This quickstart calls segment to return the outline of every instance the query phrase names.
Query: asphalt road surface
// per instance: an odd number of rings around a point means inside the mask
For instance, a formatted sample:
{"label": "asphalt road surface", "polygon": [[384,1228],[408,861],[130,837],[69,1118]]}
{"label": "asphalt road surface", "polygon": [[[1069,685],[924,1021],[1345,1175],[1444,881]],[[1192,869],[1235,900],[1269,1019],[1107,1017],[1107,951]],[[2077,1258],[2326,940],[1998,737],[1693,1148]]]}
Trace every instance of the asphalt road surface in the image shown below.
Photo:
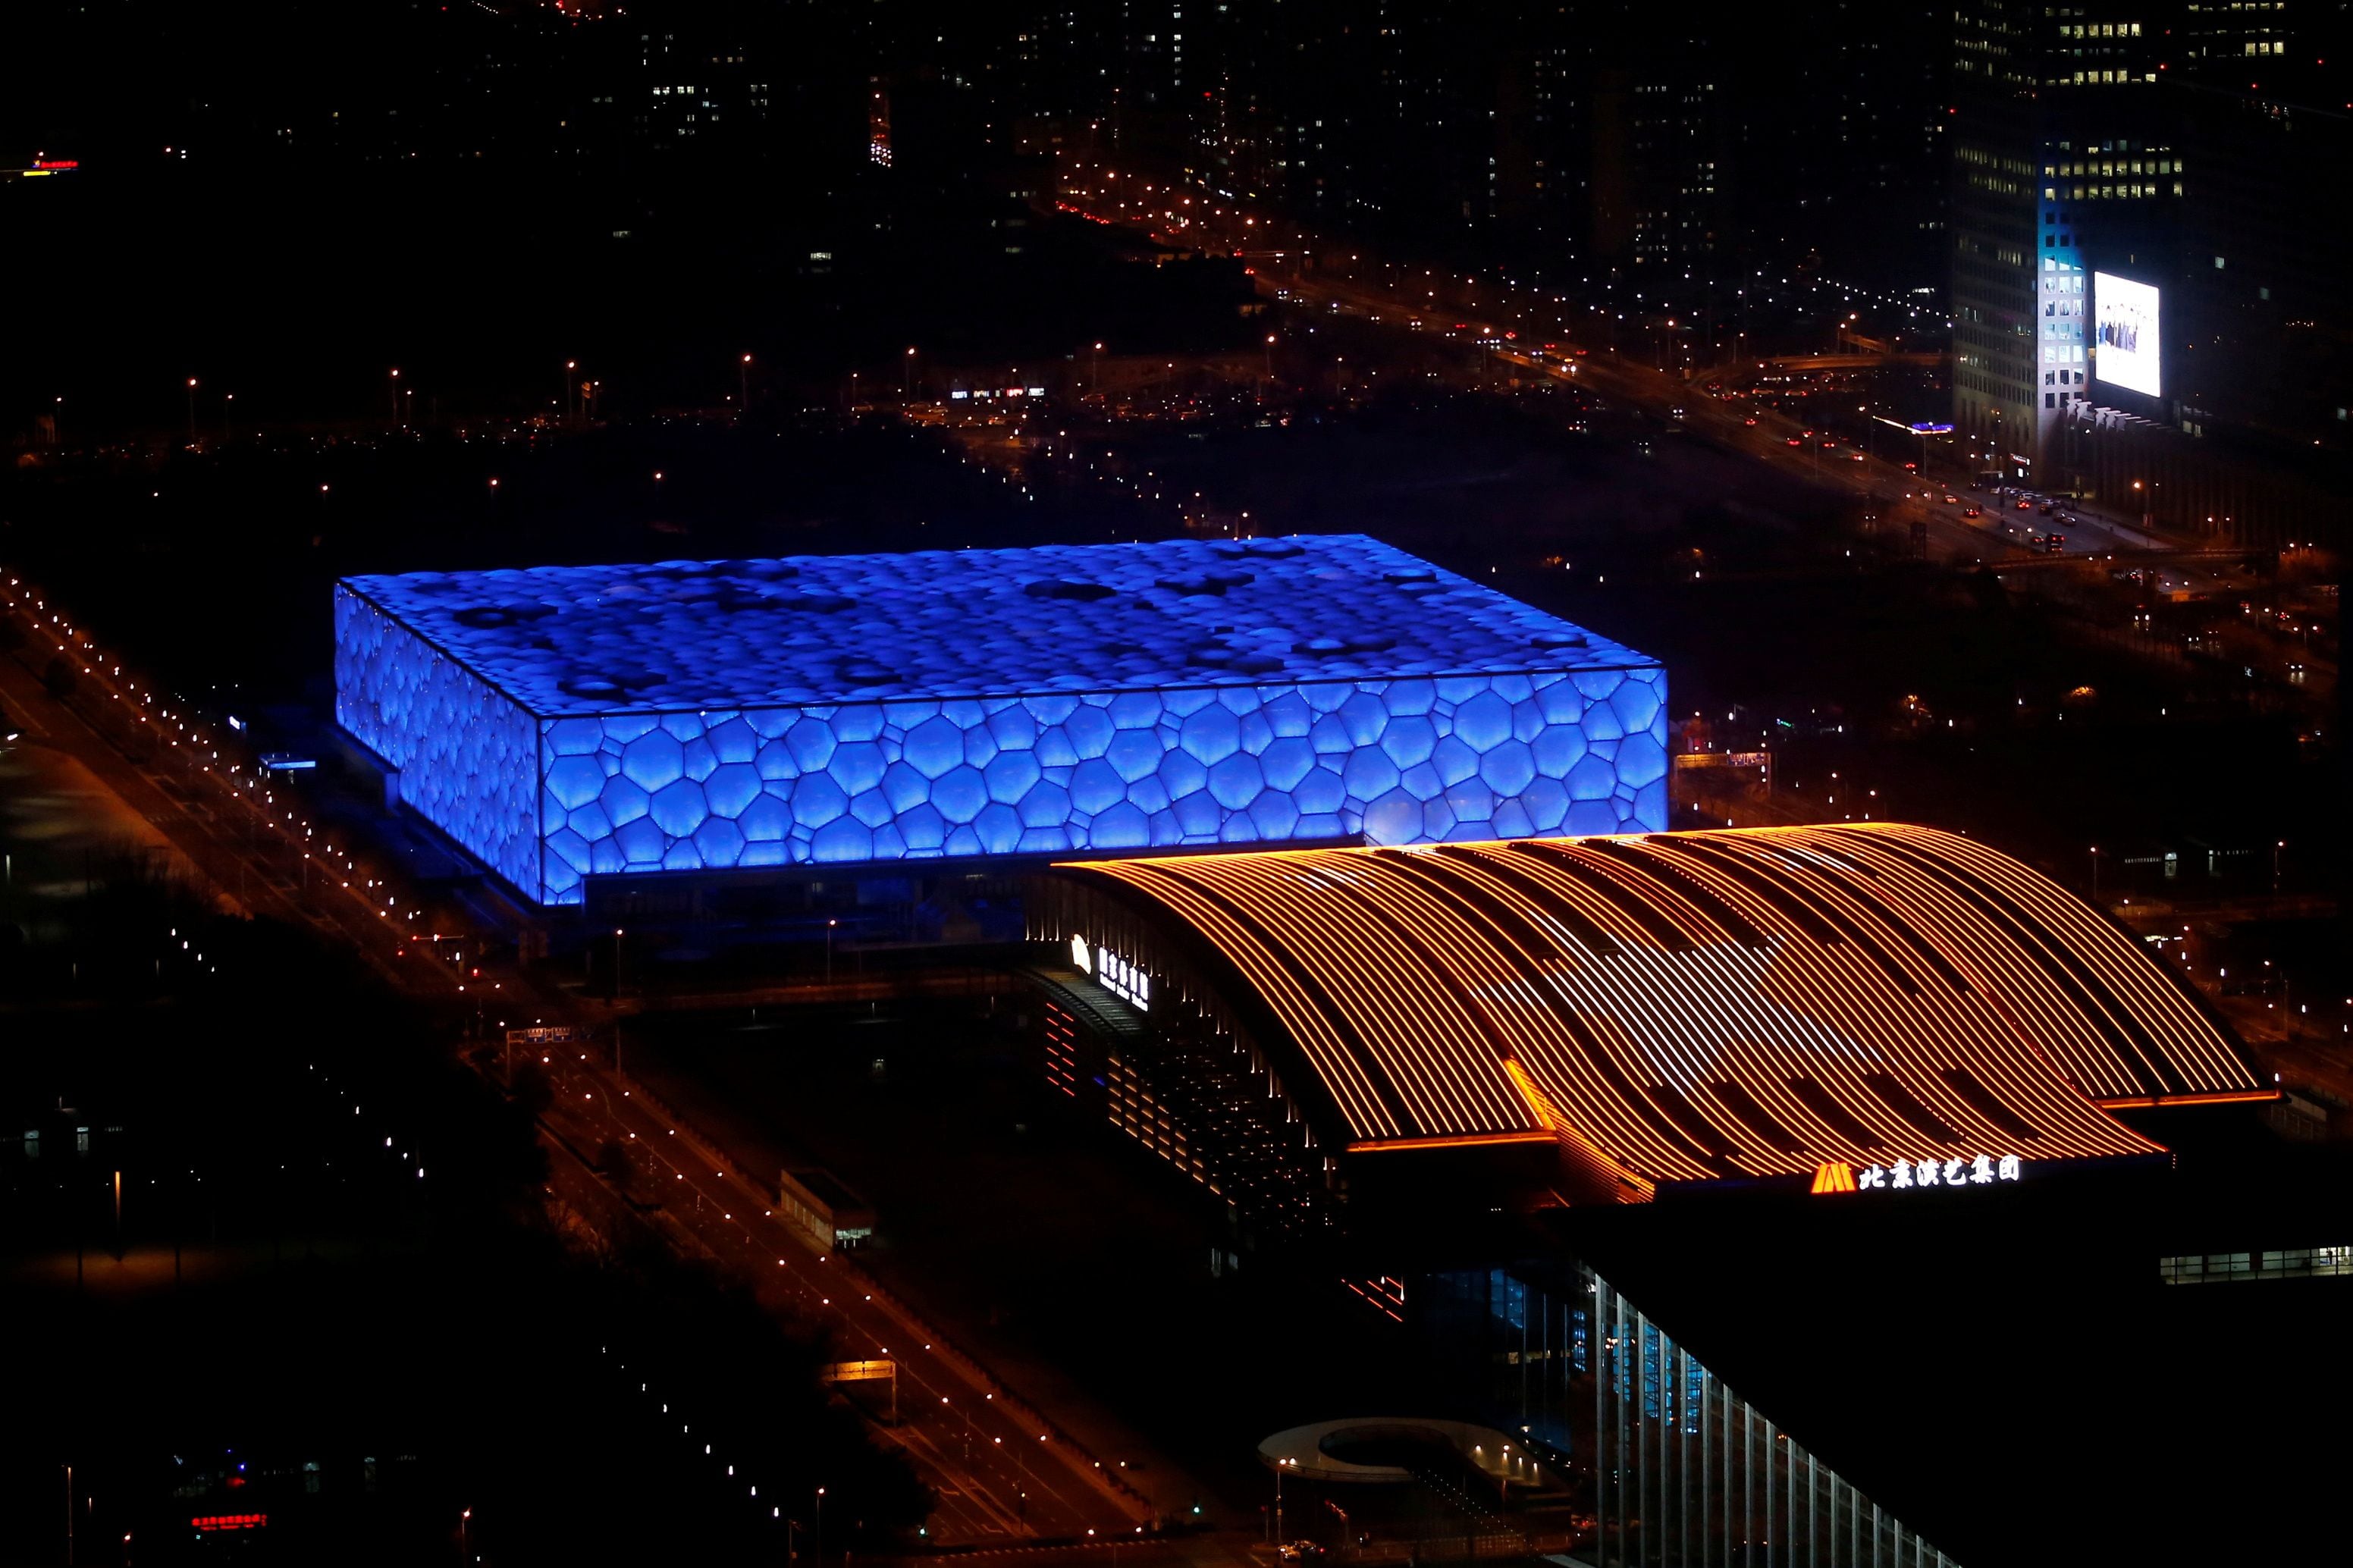
{"label": "asphalt road surface", "polygon": [[[593,1161],[608,1142],[624,1145],[633,1168],[628,1192],[642,1205],[659,1204],[662,1217],[720,1263],[754,1280],[765,1303],[829,1328],[840,1360],[889,1361],[897,1366],[897,1423],[878,1419],[877,1435],[902,1448],[939,1497],[930,1536],[942,1544],[1011,1544],[1029,1540],[1082,1540],[1134,1533],[1147,1511],[1141,1501],[1102,1479],[1101,1461],[1087,1455],[866,1278],[847,1255],[827,1251],[802,1226],[775,1211],[775,1195],[670,1118],[636,1086],[579,1046],[553,1046],[539,1053],[554,1100],[543,1123],[573,1150]],[[886,1417],[892,1402],[887,1384],[871,1381],[849,1390],[869,1415]]]}
{"label": "asphalt road surface", "polygon": [[[1150,1510],[1095,1458],[804,1231],[773,1213],[774,1195],[743,1177],[629,1084],[569,1047],[545,1052],[555,1103],[541,1124],[557,1185],[588,1213],[608,1211],[613,1199],[582,1188],[601,1182],[586,1165],[609,1138],[635,1152],[632,1195],[676,1230],[673,1237],[750,1278],[771,1308],[833,1328],[842,1359],[888,1360],[897,1364],[898,1419],[892,1422],[885,1384],[850,1387],[881,1439],[900,1447],[939,1500],[929,1534],[940,1545],[1013,1545],[1029,1542],[1134,1537]],[[0,581],[0,616],[15,616],[34,636],[14,657],[0,657],[0,691],[25,722],[25,741],[67,756],[195,866],[230,904],[312,929],[352,946],[399,988],[442,1005],[494,996],[499,1013],[592,1033],[600,1019],[583,1017],[575,1000],[512,968],[451,963],[437,938],[470,934],[459,916],[435,906],[353,843],[310,822],[295,796],[55,609],[28,583]],[[58,658],[73,668],[69,694],[60,698],[35,674]]]}

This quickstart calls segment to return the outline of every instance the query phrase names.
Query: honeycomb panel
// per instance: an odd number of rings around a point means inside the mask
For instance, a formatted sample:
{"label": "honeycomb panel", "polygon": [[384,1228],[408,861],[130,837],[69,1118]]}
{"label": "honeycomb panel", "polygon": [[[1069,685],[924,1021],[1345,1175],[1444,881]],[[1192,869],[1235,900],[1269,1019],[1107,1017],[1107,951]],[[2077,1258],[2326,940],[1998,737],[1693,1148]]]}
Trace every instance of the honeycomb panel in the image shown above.
{"label": "honeycomb panel", "polygon": [[339,587],[333,601],[338,724],[400,773],[401,794],[409,804],[522,891],[540,888],[540,842],[533,828],[533,802],[538,792],[537,722],[518,706],[364,601]]}
{"label": "honeycomb panel", "polygon": [[1364,535],[848,555],[354,577],[352,587],[536,713],[760,706],[978,695],[1389,679],[1472,671],[1648,666],[1654,660]]}
{"label": "honeycomb panel", "polygon": [[353,578],[337,593],[338,714],[351,732],[402,769],[408,800],[533,899],[574,904],[588,875],[1363,838],[1377,845],[1665,827],[1664,672],[1641,655],[1366,538],[1335,536]]}
{"label": "honeycomb panel", "polygon": [[1378,845],[1662,829],[1666,821],[1663,675],[1656,668],[1263,687],[1176,689],[567,717],[543,721],[540,821],[548,848],[543,902],[575,903],[586,875],[1359,838]]}

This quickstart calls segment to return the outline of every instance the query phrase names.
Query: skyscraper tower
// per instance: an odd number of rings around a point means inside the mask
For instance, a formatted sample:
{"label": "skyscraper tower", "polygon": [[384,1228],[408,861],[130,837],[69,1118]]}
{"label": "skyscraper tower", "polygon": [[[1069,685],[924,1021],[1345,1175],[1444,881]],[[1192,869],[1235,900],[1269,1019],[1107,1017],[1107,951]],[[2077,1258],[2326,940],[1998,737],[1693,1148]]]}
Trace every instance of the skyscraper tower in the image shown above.
{"label": "skyscraper tower", "polygon": [[1956,422],[1987,468],[2012,479],[2031,478],[2066,410],[2091,398],[2093,267],[2141,272],[2152,284],[2171,274],[2171,234],[2184,185],[2166,80],[2172,6],[2143,0],[2097,0],[2056,6],[2015,0],[1962,0],[1956,17],[1952,154],[1953,289]]}

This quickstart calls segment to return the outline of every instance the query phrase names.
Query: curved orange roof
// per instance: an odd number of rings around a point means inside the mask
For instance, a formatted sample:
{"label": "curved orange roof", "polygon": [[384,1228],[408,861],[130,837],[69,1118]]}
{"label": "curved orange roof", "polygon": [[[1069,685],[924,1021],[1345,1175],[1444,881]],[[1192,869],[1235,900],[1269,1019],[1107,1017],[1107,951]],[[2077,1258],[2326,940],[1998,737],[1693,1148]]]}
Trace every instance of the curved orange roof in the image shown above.
{"label": "curved orange roof", "polygon": [[2253,1071],[2182,985],[2101,914],[2030,868],[1964,837],[1915,826],[1871,824],[1382,848],[1284,851],[1071,864],[1061,869],[1118,883],[1200,934],[1237,970],[1320,1080],[1357,1145],[1553,1133],[1575,1157],[1635,1184],[1807,1173],[1818,1165],[2015,1154],[2032,1159],[2096,1158],[2158,1152],[2097,1102],[2261,1094]]}

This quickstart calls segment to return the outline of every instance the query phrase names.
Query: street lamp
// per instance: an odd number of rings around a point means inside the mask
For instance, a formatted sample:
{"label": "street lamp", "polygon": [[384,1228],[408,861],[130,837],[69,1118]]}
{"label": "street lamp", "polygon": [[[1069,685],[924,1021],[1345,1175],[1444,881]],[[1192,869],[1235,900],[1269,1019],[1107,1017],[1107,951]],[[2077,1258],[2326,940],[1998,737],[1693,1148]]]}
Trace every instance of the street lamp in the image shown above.
{"label": "street lamp", "polygon": [[572,376],[576,368],[576,361],[568,359],[565,362],[564,374],[561,379],[565,416],[568,422],[571,416],[574,391]]}
{"label": "street lamp", "polygon": [[739,358],[739,419],[748,405],[748,367],[754,357],[746,352]]}
{"label": "street lamp", "polygon": [[194,394],[197,384],[196,377],[188,377],[185,384],[187,403],[188,437],[191,446],[195,443],[196,437]]}
{"label": "street lamp", "polygon": [[905,352],[902,367],[902,401],[912,397],[912,374],[917,351],[915,347],[910,345]]}
{"label": "street lamp", "polygon": [[396,424],[399,418],[400,389],[398,383],[400,371],[396,367],[389,372],[388,391],[392,417]]}
{"label": "street lamp", "polygon": [[821,1486],[815,1489],[814,1523],[812,1531],[813,1550],[816,1559],[817,1568],[822,1568],[822,1501],[827,1490]]}

